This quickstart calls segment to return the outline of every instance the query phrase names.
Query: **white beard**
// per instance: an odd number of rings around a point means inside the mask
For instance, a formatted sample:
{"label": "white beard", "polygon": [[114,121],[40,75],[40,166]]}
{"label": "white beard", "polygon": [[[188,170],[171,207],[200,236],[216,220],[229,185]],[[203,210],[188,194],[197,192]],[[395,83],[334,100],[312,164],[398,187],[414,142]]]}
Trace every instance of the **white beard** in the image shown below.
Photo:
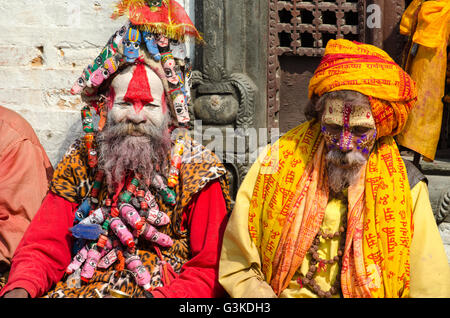
{"label": "white beard", "polygon": [[[168,163],[168,156],[171,145],[170,135],[167,128],[167,121],[159,128],[155,127],[150,123],[135,125],[131,123],[114,123],[108,119],[108,123],[98,136],[99,152],[99,168],[104,170],[107,184],[110,191],[114,191],[115,187],[122,181],[127,172],[131,171],[142,174],[145,180],[152,180],[156,172],[163,174],[167,167]],[[132,135],[137,131],[139,136]]]}
{"label": "white beard", "polygon": [[354,151],[347,153],[343,153],[338,150],[331,150],[327,153],[326,158],[328,177],[328,184],[331,191],[337,194],[340,193],[349,186],[358,181],[361,170],[367,160],[360,152]]}

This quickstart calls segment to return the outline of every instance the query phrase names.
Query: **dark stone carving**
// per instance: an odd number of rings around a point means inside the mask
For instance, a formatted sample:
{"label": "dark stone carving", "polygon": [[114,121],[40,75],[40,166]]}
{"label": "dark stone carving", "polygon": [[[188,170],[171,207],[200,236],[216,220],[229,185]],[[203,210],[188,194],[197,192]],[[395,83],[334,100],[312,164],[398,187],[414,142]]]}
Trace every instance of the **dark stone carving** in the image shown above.
{"label": "dark stone carving", "polygon": [[449,219],[450,213],[450,188],[447,192],[443,192],[440,199],[438,206],[438,210],[434,212],[434,214],[437,224],[438,224],[442,223],[445,219],[447,222],[450,222],[450,217]]}
{"label": "dark stone carving", "polygon": [[[220,128],[223,127],[233,128],[235,132],[234,138],[247,138],[247,129],[254,127],[254,118],[255,108],[254,101],[257,88],[253,82],[247,75],[239,73],[228,75],[222,66],[208,66],[204,73],[195,70],[192,75],[192,94],[194,102],[192,121],[197,120],[201,120],[203,125],[211,126]],[[234,197],[240,184],[249,168],[250,162],[239,163],[235,149],[225,149],[222,157],[231,179],[230,188]],[[245,142],[245,149],[240,149],[240,156],[248,151],[248,142]]]}
{"label": "dark stone carving", "polygon": [[194,71],[192,77],[192,87],[194,100],[194,109],[195,119],[201,119],[204,124],[223,125],[231,125],[237,128],[248,128],[253,126],[254,122],[254,97],[257,89],[254,83],[247,75],[239,73],[235,73],[228,75],[222,66],[207,66],[205,73]]}
{"label": "dark stone carving", "polygon": [[192,103],[190,110],[193,126],[195,120],[202,120],[203,129],[216,128],[223,132],[230,128],[235,131],[235,136],[225,138],[234,138],[234,145],[238,144],[237,140],[246,142],[245,149],[225,149],[221,157],[227,169],[230,180],[230,190],[234,197],[240,184],[252,163],[248,161],[241,162],[242,156],[248,156],[248,128],[264,127],[266,120],[266,98],[265,89],[267,84],[266,79],[267,39],[266,41],[268,5],[267,1],[253,0],[238,0],[234,1],[212,0],[196,0],[196,25],[203,34],[206,45],[196,47],[195,70],[192,74]]}

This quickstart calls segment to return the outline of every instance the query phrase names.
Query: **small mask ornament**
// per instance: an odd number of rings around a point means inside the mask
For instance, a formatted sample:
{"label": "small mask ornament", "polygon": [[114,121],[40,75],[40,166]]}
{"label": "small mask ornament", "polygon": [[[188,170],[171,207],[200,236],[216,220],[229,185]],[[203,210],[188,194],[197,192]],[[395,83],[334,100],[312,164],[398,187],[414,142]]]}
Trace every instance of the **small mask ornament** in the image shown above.
{"label": "small mask ornament", "polygon": [[160,52],[166,52],[170,50],[169,41],[169,39],[163,35],[161,34],[157,34],[156,37],[156,41]]}
{"label": "small mask ornament", "polygon": [[155,61],[160,61],[161,59],[161,55],[158,49],[158,46],[156,40],[155,35],[149,32],[143,32],[143,36],[147,49],[151,56]]}
{"label": "small mask ornament", "polygon": [[174,58],[176,59],[185,60],[186,56],[187,58],[186,50],[186,46],[184,42],[176,41],[171,41],[170,45],[170,49],[172,52]]}
{"label": "small mask ornament", "polygon": [[171,52],[167,52],[162,54],[161,62],[167,79],[168,81],[171,85],[171,87],[176,87],[178,86],[180,82],[179,78],[177,74],[177,69],[175,60]]}
{"label": "small mask ornament", "polygon": [[93,65],[91,69],[92,73],[89,78],[87,82],[87,87],[96,87],[100,85],[103,81],[105,72],[104,65],[106,61],[117,53],[118,49],[117,45],[113,42],[110,44],[106,45],[100,54],[95,60]]}
{"label": "small mask ornament", "polygon": [[130,27],[127,32],[126,36],[123,41],[124,45],[124,54],[126,58],[126,61],[132,63],[139,57],[139,51],[140,45],[142,41],[142,33],[138,30]]}
{"label": "small mask ornament", "polygon": [[94,88],[100,85],[107,78],[117,70],[119,66],[123,61],[123,55],[119,51],[121,49],[123,38],[128,28],[128,23],[112,35],[101,52],[96,58],[93,63],[83,70],[82,75],[77,79],[70,92],[75,95],[81,93],[84,89],[87,96],[95,91]]}
{"label": "small mask ornament", "polygon": [[117,46],[121,45],[123,43],[123,39],[129,27],[129,24],[127,24],[123,26],[119,30],[115,32],[115,34],[111,37],[110,41],[114,42]]}
{"label": "small mask ornament", "polygon": [[146,0],[147,3],[150,8],[159,7],[163,6],[162,5],[163,0]]}
{"label": "small mask ornament", "polygon": [[172,99],[177,118],[179,123],[184,124],[188,123],[190,120],[190,118],[185,96],[179,87],[169,92],[171,99]]}
{"label": "small mask ornament", "polygon": [[89,65],[83,72],[71,89],[71,94],[76,95],[74,94],[78,94],[86,87],[88,78],[86,78],[90,76],[89,70],[88,72]]}
{"label": "small mask ornament", "polygon": [[122,62],[123,58],[122,54],[118,53],[117,54],[113,56],[108,58],[105,62],[102,67],[98,68],[92,75],[90,81],[92,86],[97,87],[99,86],[114,73],[116,72],[119,66]]}

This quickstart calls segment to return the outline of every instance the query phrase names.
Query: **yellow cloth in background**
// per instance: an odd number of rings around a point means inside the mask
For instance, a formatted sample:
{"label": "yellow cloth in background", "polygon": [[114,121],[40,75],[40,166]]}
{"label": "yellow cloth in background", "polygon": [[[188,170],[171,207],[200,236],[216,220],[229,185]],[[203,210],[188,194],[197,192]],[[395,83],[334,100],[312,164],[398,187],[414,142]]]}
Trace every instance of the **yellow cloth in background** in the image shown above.
{"label": "yellow cloth in background", "polygon": [[[250,169],[239,190],[234,210],[229,220],[224,236],[219,269],[219,281],[232,298],[270,298],[277,297],[270,285],[265,280],[261,268],[261,257],[258,249],[251,239],[248,231],[249,211],[250,203],[257,177],[261,167],[261,162],[259,159]],[[421,181],[411,189],[414,229],[414,233],[411,244],[411,277],[410,298],[437,297],[450,298],[450,269],[447,258],[431,207],[426,183]],[[327,206],[321,229],[325,232],[335,232],[342,224],[342,218],[347,212],[347,206],[341,201],[337,199],[331,199]],[[300,274],[306,275],[310,264],[308,255],[295,274],[287,287],[278,297],[283,298],[302,298],[319,297],[306,287],[300,288],[296,280]],[[316,275],[316,281],[323,290],[329,290],[339,273],[333,265]],[[330,259],[337,255],[340,237],[325,241],[321,241],[318,251],[321,258]],[[259,158],[264,158],[263,152]]]}
{"label": "yellow cloth in background", "polygon": [[[314,119],[295,128],[282,137],[274,144],[263,162],[256,182],[249,213],[249,233],[262,256],[262,269],[266,279],[278,295],[286,288],[306,255],[322,223],[328,201],[328,184],[324,156],[324,142],[320,132],[320,124]],[[411,212],[411,196],[405,167],[395,143],[392,137],[384,137],[378,140],[358,183],[349,187],[349,200],[346,241],[343,259],[342,276],[342,291],[345,297],[407,297],[409,293],[409,250],[412,233]]]}
{"label": "yellow cloth in background", "polygon": [[[414,43],[420,44],[416,54],[408,67],[407,71],[416,82],[418,91],[418,98],[415,106],[411,111],[404,130],[397,138],[399,144],[417,152],[424,156],[424,160],[433,162],[439,140],[442,121],[443,107],[442,99],[445,93],[445,86],[447,59],[447,48],[450,31],[450,1],[426,1],[422,3],[416,0],[408,8],[402,18],[400,29],[401,33],[412,37]],[[419,10],[416,31],[412,34],[416,24],[415,17],[417,10]]]}

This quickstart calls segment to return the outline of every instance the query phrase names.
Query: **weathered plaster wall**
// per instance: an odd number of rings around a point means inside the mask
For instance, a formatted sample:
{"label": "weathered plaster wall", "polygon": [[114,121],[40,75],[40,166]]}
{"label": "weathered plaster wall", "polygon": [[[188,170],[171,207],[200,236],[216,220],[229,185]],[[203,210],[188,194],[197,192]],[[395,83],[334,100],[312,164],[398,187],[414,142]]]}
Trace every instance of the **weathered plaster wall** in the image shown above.
{"label": "weathered plaster wall", "polygon": [[[0,0],[0,27],[2,31],[0,46],[0,105],[15,110],[30,122],[54,165],[58,162],[71,142],[82,133],[80,121],[80,97],[70,95],[70,89],[83,70],[98,54],[113,32],[126,22],[124,18],[113,21],[110,18],[115,0],[54,0],[50,1],[38,0],[18,0],[12,1]],[[186,8],[193,20],[194,0],[178,0]]]}

